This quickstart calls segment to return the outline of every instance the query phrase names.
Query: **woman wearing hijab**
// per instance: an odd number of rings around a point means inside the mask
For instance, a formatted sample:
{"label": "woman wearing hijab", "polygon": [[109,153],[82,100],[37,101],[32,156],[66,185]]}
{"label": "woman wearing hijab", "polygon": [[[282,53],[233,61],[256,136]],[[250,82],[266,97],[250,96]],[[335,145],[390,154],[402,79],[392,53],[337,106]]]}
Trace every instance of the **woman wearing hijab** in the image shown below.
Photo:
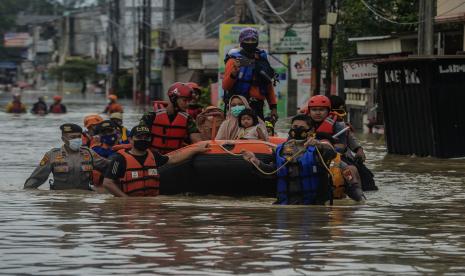
{"label": "woman wearing hijab", "polygon": [[[238,136],[239,128],[237,117],[243,110],[247,108],[250,109],[250,106],[245,97],[239,95],[235,95],[230,98],[227,112],[226,119],[221,125],[218,131],[216,138],[218,140],[234,140]],[[265,135],[265,139],[268,140],[268,137],[265,123],[259,117],[259,127]]]}

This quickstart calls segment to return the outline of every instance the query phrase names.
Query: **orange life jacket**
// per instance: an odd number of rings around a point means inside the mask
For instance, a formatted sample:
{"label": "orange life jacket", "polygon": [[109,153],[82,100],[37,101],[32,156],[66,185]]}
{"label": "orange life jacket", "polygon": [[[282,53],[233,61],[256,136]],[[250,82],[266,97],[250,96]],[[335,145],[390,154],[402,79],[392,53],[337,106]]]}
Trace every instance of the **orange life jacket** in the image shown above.
{"label": "orange life jacket", "polygon": [[149,150],[147,150],[147,157],[142,166],[133,156],[123,149],[117,152],[125,158],[126,164],[126,170],[124,176],[120,180],[120,186],[122,191],[130,196],[157,196],[159,193],[159,175],[157,169],[156,162],[153,153]]}
{"label": "orange life jacket", "polygon": [[63,113],[64,111],[61,104],[52,104],[51,109],[50,107],[50,112],[53,113]]}
{"label": "orange life jacket", "polygon": [[334,134],[334,126],[338,120],[339,117],[338,116],[336,113],[330,112],[326,118],[323,121],[318,128],[316,132],[319,132],[331,134],[331,135]]}
{"label": "orange life jacket", "polygon": [[24,111],[24,104],[23,106],[22,102],[17,101],[13,101],[11,111],[9,112],[14,113],[23,113]]}
{"label": "orange life jacket", "polygon": [[343,171],[341,167],[341,156],[338,152],[337,157],[333,159],[330,169],[332,177],[333,191],[333,198],[336,199],[342,199],[346,197],[345,190],[345,179],[344,181]]}
{"label": "orange life jacket", "polygon": [[170,122],[166,109],[163,109],[156,112],[154,121],[153,121],[151,130],[152,136],[152,148],[159,151],[160,153],[164,154],[180,148],[183,146],[183,142],[187,137],[187,127],[189,115],[184,112],[178,112],[174,120]]}

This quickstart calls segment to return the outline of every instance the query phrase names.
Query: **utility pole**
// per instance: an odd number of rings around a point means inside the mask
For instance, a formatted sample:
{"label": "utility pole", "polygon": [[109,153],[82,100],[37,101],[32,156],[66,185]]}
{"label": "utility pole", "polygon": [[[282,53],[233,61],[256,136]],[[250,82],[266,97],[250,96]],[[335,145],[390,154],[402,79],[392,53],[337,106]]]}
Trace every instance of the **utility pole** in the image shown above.
{"label": "utility pole", "polygon": [[144,27],[144,2],[142,2],[142,5],[138,7],[139,22],[138,27],[139,27],[138,36],[138,72],[139,76],[138,78],[139,82],[138,97],[139,104],[143,103],[143,93],[145,93],[145,69],[144,46],[144,34],[145,36]]}
{"label": "utility pole", "polygon": [[238,24],[244,22],[245,12],[246,5],[245,0],[235,0],[235,9],[234,22]]}
{"label": "utility pole", "polygon": [[311,88],[311,96],[320,94],[321,70],[321,46],[320,35],[319,31],[320,25],[321,4],[322,0],[313,0],[312,5],[312,56],[311,54],[312,59],[311,62],[312,74],[311,81],[312,79]]}
{"label": "utility pole", "polygon": [[[333,45],[335,32],[336,24],[335,24],[331,26],[331,34],[329,40],[328,38],[327,51],[327,64],[325,82],[325,86],[326,90],[325,93],[326,97],[331,95],[332,75]],[[331,0],[330,6],[328,10],[328,12],[332,13],[336,12],[337,8],[336,0]],[[330,24],[329,22],[326,23]]]}
{"label": "utility pole", "polygon": [[144,46],[145,48],[144,54],[145,60],[145,103],[148,104],[150,99],[149,100],[150,92],[151,69],[151,15],[152,11],[151,6],[151,0],[145,0],[146,4],[144,11],[145,11],[144,23],[145,27],[145,33],[146,31],[145,38]]}
{"label": "utility pole", "polygon": [[136,36],[137,32],[137,21],[136,14],[137,16],[136,4],[136,0],[132,0],[132,14],[133,20],[132,24],[133,40],[133,62],[132,73],[133,77],[132,90],[132,97],[134,105],[136,103],[137,85],[137,40]]}
{"label": "utility pole", "polygon": [[109,10],[110,19],[110,26],[111,50],[111,94],[115,94],[117,91],[119,74],[119,31],[120,13],[119,0],[114,0],[109,3],[110,11]]}
{"label": "utility pole", "polygon": [[418,55],[434,55],[434,28],[433,24],[434,10],[434,0],[420,0],[419,9],[419,17],[418,40]]}

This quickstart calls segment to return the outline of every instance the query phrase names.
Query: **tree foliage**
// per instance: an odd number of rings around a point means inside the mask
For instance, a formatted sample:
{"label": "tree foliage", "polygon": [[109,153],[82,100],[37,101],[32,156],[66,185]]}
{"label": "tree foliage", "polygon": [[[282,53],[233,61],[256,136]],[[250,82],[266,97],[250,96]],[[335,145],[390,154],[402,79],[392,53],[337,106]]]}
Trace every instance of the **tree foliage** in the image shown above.
{"label": "tree foliage", "polygon": [[57,78],[70,82],[83,82],[91,80],[95,80],[98,76],[96,70],[97,66],[97,62],[92,59],[88,59],[74,58],[76,59],[71,59],[67,61],[64,65],[60,66],[56,66],[49,69],[49,74]]}
{"label": "tree foliage", "polygon": [[[340,0],[340,10],[338,23],[336,29],[335,53],[334,64],[337,68],[341,68],[342,59],[354,57],[356,55],[355,44],[348,41],[349,37],[356,37],[377,36],[410,32],[416,32],[418,25],[397,24],[389,22],[377,16],[371,11],[359,0]],[[377,13],[393,21],[405,23],[418,22],[418,14],[419,0],[364,0],[367,4],[375,9]]]}

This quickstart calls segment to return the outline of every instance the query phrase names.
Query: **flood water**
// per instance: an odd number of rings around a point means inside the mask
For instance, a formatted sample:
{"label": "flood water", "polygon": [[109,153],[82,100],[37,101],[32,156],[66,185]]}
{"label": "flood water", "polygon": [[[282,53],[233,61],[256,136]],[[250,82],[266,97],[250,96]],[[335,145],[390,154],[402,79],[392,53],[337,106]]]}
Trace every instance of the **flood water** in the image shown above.
{"label": "flood water", "polygon": [[[0,112],[0,142],[3,151],[0,160],[0,274],[69,275],[149,274],[204,275],[254,274],[298,275],[423,275],[464,275],[465,268],[465,159],[448,160],[386,155],[382,136],[361,136],[368,158],[367,164],[375,173],[380,191],[366,193],[368,200],[362,204],[354,204],[347,200],[336,202],[334,207],[326,206],[272,206],[273,198],[188,197],[184,196],[119,199],[109,195],[86,192],[50,192],[46,184],[36,191],[24,191],[22,187],[25,180],[39,162],[46,151],[61,144],[58,126],[66,121],[82,124],[83,115],[103,110],[105,102],[101,97],[89,97],[86,101],[75,96],[68,106],[70,112],[65,115],[34,116],[30,114],[12,115]],[[126,126],[131,128],[143,112],[132,108],[127,102],[125,117]],[[10,99],[8,93],[0,96],[1,107]],[[34,95],[26,95],[26,100],[30,101]]]}

